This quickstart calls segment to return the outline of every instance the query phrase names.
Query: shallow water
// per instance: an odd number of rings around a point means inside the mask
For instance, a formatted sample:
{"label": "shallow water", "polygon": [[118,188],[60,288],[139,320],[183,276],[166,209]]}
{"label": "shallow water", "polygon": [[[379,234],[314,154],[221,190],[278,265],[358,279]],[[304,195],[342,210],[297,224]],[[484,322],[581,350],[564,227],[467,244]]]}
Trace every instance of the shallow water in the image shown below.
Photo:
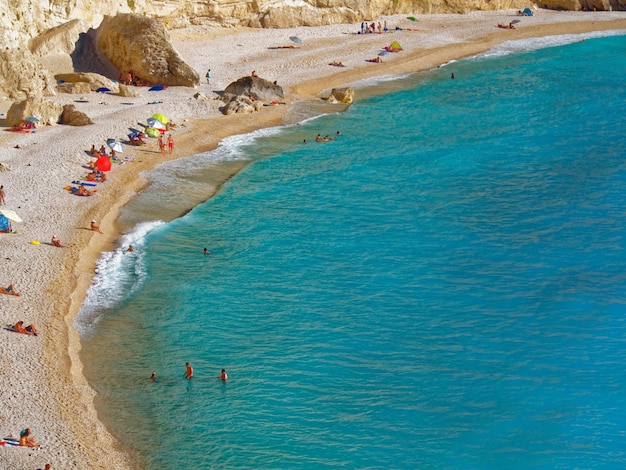
{"label": "shallow water", "polygon": [[[98,393],[98,413],[115,434],[145,460],[147,468],[532,468],[616,468],[626,460],[624,429],[626,264],[625,117],[626,35],[595,38],[547,38],[503,45],[486,56],[456,62],[430,72],[378,84],[389,92],[354,104],[348,112],[323,116],[295,125],[231,139],[215,152],[166,165],[151,175],[156,184],[126,209],[125,220],[142,223],[121,238],[120,247],[132,242],[136,253],[115,252],[103,255],[96,280],[76,323],[83,336],[86,375]],[[184,201],[169,202],[171,189],[186,183],[218,193],[182,217],[165,224],[153,215],[186,205]],[[211,179],[210,165],[226,161],[244,169],[223,185]],[[313,143],[316,133],[335,135],[342,134],[329,143]],[[183,378],[185,361],[192,362],[196,374],[190,382]],[[227,384],[215,378],[223,367],[230,373]],[[147,379],[154,370],[159,376],[156,384]]]}

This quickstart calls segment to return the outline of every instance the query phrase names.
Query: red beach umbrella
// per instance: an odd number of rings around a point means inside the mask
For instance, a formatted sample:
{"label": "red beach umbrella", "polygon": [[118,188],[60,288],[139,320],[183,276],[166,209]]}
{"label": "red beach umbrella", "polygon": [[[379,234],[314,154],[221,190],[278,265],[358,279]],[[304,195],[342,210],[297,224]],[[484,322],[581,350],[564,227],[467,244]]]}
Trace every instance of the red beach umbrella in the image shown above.
{"label": "red beach umbrella", "polygon": [[109,158],[109,157],[102,155],[104,156],[101,156],[97,159],[96,164],[97,169],[101,171],[106,172],[111,170],[111,162]]}

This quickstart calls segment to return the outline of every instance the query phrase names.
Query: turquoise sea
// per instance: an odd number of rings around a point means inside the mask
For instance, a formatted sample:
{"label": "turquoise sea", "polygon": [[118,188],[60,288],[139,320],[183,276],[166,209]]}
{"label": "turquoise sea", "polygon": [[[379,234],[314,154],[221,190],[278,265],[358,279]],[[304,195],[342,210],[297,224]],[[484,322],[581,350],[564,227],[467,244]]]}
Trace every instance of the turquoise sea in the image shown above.
{"label": "turquoise sea", "polygon": [[[164,165],[149,174],[152,185],[126,207],[120,221],[126,228],[116,251],[102,254],[96,278],[75,324],[82,334],[85,374],[97,392],[98,415],[148,469],[522,469],[623,468],[626,464],[626,77],[626,31],[614,31],[591,35],[551,37],[504,44],[487,53],[424,73],[362,83],[362,93],[371,96],[340,112],[311,117],[304,102],[294,112],[296,124],[228,139],[215,151]],[[224,169],[237,173],[223,184],[213,176]],[[326,144],[313,141],[317,133],[333,135],[341,134]],[[193,364],[195,377],[184,380],[185,362]],[[216,378],[223,367],[230,374],[227,383]],[[131,243],[135,253],[122,252]]]}

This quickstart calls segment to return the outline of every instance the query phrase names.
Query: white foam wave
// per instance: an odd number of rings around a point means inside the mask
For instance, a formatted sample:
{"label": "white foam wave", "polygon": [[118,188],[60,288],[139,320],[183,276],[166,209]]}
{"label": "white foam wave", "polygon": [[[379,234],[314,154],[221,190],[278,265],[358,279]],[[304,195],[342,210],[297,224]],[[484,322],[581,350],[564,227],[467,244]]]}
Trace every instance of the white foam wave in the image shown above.
{"label": "white foam wave", "polygon": [[579,34],[569,34],[553,36],[548,36],[536,38],[530,38],[522,40],[510,41],[505,42],[494,47],[483,53],[479,54],[474,57],[492,57],[501,56],[524,52],[532,51],[545,48],[560,46],[577,42],[586,39],[605,37],[626,34],[626,30],[609,30]]}
{"label": "white foam wave", "polygon": [[[127,298],[144,284],[146,277],[145,258],[142,249],[146,235],[155,229],[164,225],[162,221],[139,223],[133,230],[121,236],[118,242],[118,248],[112,252],[104,252],[97,263],[96,274],[74,324],[81,335],[89,334],[100,319],[104,310],[113,306]],[[127,251],[129,245],[133,247],[133,252]]]}

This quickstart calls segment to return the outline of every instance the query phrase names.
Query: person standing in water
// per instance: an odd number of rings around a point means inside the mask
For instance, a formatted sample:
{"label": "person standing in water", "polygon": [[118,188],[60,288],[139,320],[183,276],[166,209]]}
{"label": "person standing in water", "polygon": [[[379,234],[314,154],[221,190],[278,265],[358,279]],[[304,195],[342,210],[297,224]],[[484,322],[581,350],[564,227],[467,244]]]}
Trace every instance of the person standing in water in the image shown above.
{"label": "person standing in water", "polygon": [[225,369],[222,369],[219,378],[223,381],[227,381],[228,379],[227,373],[226,373]]}
{"label": "person standing in water", "polygon": [[186,362],[186,367],[185,378],[188,379],[192,378],[193,376],[193,369],[189,362]]}

